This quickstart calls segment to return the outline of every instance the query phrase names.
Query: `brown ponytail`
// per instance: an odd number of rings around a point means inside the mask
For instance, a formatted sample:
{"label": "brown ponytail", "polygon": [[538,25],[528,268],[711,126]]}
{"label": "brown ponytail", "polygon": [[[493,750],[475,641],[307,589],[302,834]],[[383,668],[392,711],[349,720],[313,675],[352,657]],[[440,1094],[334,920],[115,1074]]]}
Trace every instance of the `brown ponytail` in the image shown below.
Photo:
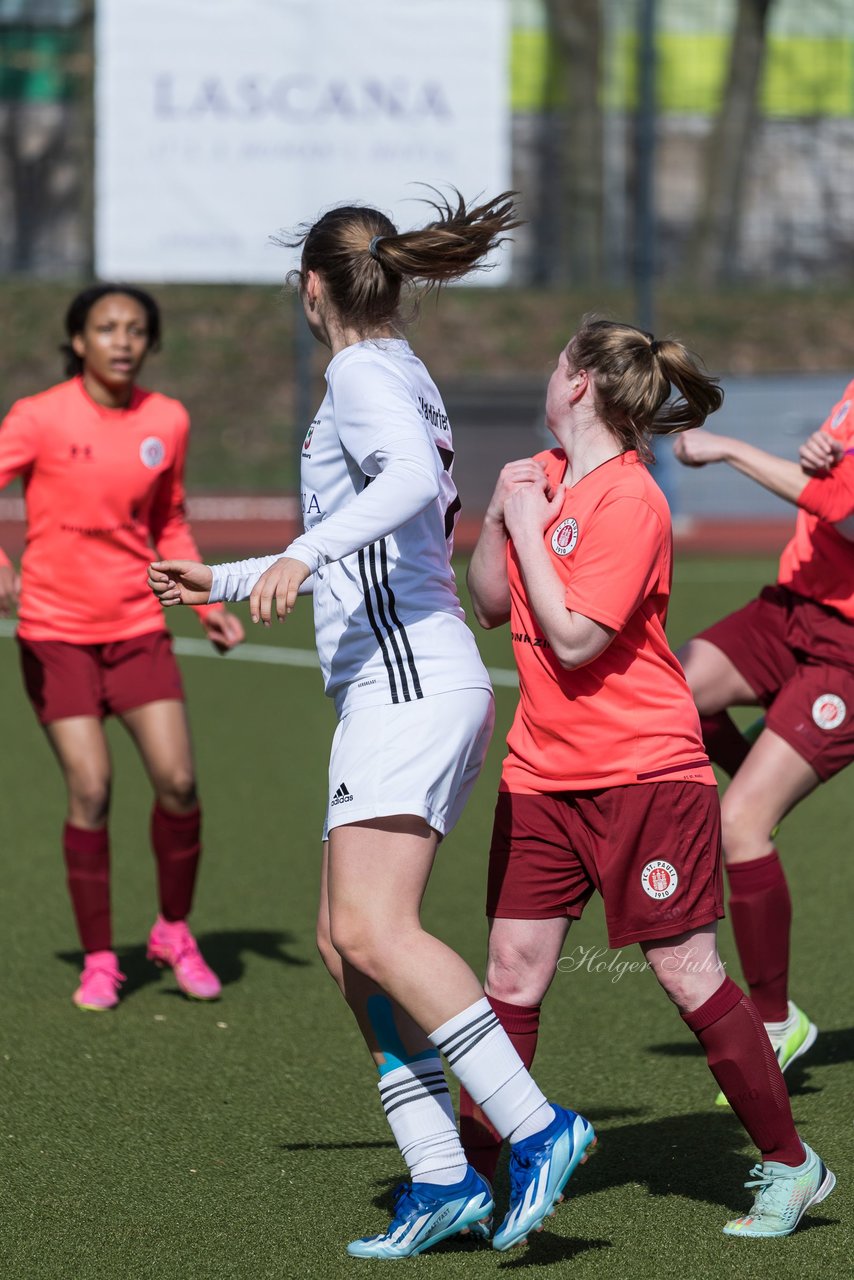
{"label": "brown ponytail", "polygon": [[595,404],[599,415],[626,449],[635,449],[647,461],[651,456],[648,441],[649,436],[673,434],[701,426],[708,415],[721,408],[723,393],[716,379],[706,372],[700,360],[675,338],[656,340],[650,334],[631,325],[586,317],[567,352],[570,371],[584,369],[592,375]]}
{"label": "brown ponytail", "polygon": [[330,302],[341,322],[362,332],[400,322],[399,307],[403,285],[416,282],[429,288],[460,278],[481,267],[483,258],[507,238],[507,233],[521,223],[515,216],[514,192],[508,192],[469,208],[458,191],[454,204],[438,192],[436,199],[425,201],[438,214],[435,220],[418,230],[399,233],[387,216],[374,208],[347,205],[329,211],[310,227],[302,229],[294,240],[277,238],[277,242],[294,248],[302,245],[301,270],[293,274],[301,287],[308,271],[315,270],[322,276]]}

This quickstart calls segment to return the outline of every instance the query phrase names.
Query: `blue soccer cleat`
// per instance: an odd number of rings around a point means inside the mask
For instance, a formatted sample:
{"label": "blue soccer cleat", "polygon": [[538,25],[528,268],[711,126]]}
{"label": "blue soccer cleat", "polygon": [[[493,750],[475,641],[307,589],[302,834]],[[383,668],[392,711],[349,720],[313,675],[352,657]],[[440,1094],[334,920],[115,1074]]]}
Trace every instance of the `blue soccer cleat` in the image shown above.
{"label": "blue soccer cleat", "polygon": [[417,1255],[447,1237],[468,1232],[479,1239],[489,1239],[493,1201],[490,1185],[469,1165],[465,1178],[460,1182],[449,1186],[420,1182],[401,1184],[395,1195],[393,1219],[386,1233],[350,1242],[347,1253],[354,1257],[395,1259]]}
{"label": "blue soccer cleat", "polygon": [[563,1199],[562,1190],[578,1164],[585,1162],[596,1139],[593,1127],[584,1117],[553,1104],[555,1118],[545,1130],[511,1146],[510,1174],[511,1184],[510,1208],[503,1222],[493,1238],[493,1247],[501,1252],[525,1241],[529,1233],[540,1228],[545,1218],[553,1213],[557,1203]]}

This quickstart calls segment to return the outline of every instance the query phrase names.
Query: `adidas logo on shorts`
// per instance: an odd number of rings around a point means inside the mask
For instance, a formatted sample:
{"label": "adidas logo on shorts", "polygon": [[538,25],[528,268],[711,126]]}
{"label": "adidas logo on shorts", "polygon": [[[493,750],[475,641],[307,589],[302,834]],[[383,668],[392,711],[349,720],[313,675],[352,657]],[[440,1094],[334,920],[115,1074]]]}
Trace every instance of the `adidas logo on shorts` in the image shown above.
{"label": "adidas logo on shorts", "polygon": [[337,789],[331,801],[331,807],[339,804],[352,802],[353,798],[349,792],[345,784],[342,783]]}

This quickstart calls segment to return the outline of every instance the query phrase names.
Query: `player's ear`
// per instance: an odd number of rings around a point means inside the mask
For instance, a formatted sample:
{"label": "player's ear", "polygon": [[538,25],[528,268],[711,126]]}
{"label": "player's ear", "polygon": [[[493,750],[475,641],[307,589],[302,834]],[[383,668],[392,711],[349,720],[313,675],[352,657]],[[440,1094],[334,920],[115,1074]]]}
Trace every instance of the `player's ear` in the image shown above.
{"label": "player's ear", "polygon": [[590,381],[587,371],[583,369],[578,369],[569,377],[569,398],[571,404],[576,404],[584,395],[590,385]]}
{"label": "player's ear", "polygon": [[309,306],[312,310],[316,308],[323,292],[322,278],[315,270],[309,269],[306,275],[305,288],[305,297]]}
{"label": "player's ear", "polygon": [[82,334],[78,333],[71,336],[71,346],[74,354],[82,360],[85,355],[86,345]]}

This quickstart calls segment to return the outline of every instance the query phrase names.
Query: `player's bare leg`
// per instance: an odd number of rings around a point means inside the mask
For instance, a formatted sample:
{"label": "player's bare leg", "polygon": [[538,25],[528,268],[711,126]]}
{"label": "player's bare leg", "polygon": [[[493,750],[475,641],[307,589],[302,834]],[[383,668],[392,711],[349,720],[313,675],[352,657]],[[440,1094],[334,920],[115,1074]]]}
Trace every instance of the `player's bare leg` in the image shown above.
{"label": "player's bare leg", "polygon": [[762,731],[741,768],[722,797],[722,832],[725,860],[728,867],[765,856],[773,850],[772,831],[795,806],[815,789],[820,780],[816,772],[790,744],[767,727]]}
{"label": "player's bare leg", "polygon": [[733,705],[754,705],[758,701],[752,688],[723,651],[709,641],[701,638],[692,638],[678,650],[676,655],[685,673],[696,706],[701,715],[712,715]]}
{"label": "player's bare leg", "polygon": [[198,804],[195,773],[189,727],[184,703],[176,699],[165,699],[148,703],[125,712],[120,717],[134,741],[154,790],[157,803],[169,812],[177,814],[187,814],[196,809]]}
{"label": "player's bare leg", "polygon": [[551,1213],[566,1181],[594,1139],[592,1127],[580,1116],[550,1106],[528,1073],[493,1012],[473,972],[459,956],[420,926],[420,908],[439,838],[423,820],[411,814],[335,827],[330,834],[328,885],[331,941],[344,960],[372,979],[409,1014],[447,1058],[452,1069],[503,1135],[510,1138],[519,1167],[511,1198],[511,1209],[492,1243],[500,1250],[521,1242]]}
{"label": "player's bare leg", "polygon": [[[329,841],[323,844],[320,897],[317,926],[317,945],[325,964],[353,1012],[378,1071],[380,1099],[413,1182],[447,1186],[463,1180],[467,1174],[466,1162],[460,1146],[454,1113],[440,1057],[422,1029],[377,983],[346,962],[332,944],[330,924],[328,881]],[[462,1228],[463,1233],[469,1230],[487,1238],[491,1228],[491,1211],[484,1211],[483,1220],[475,1220]],[[371,1242],[372,1249],[388,1247],[385,1241]]]}
{"label": "player's bare leg", "polygon": [[[531,1069],[538,1040],[541,1004],[555,976],[570,922],[567,916],[541,920],[522,920],[499,918],[490,920],[487,970],[484,988],[492,1007],[526,1067]],[[490,1181],[494,1178],[503,1143],[501,1137],[464,1089],[460,1090],[460,1137],[470,1163]]]}
{"label": "player's bare leg", "polygon": [[696,638],[687,642],[677,653],[700,716],[703,739],[710,758],[732,777],[742,765],[750,749],[751,740],[738,729],[728,713],[729,707],[759,705],[754,691],[727,656],[716,646],[703,638]]}

